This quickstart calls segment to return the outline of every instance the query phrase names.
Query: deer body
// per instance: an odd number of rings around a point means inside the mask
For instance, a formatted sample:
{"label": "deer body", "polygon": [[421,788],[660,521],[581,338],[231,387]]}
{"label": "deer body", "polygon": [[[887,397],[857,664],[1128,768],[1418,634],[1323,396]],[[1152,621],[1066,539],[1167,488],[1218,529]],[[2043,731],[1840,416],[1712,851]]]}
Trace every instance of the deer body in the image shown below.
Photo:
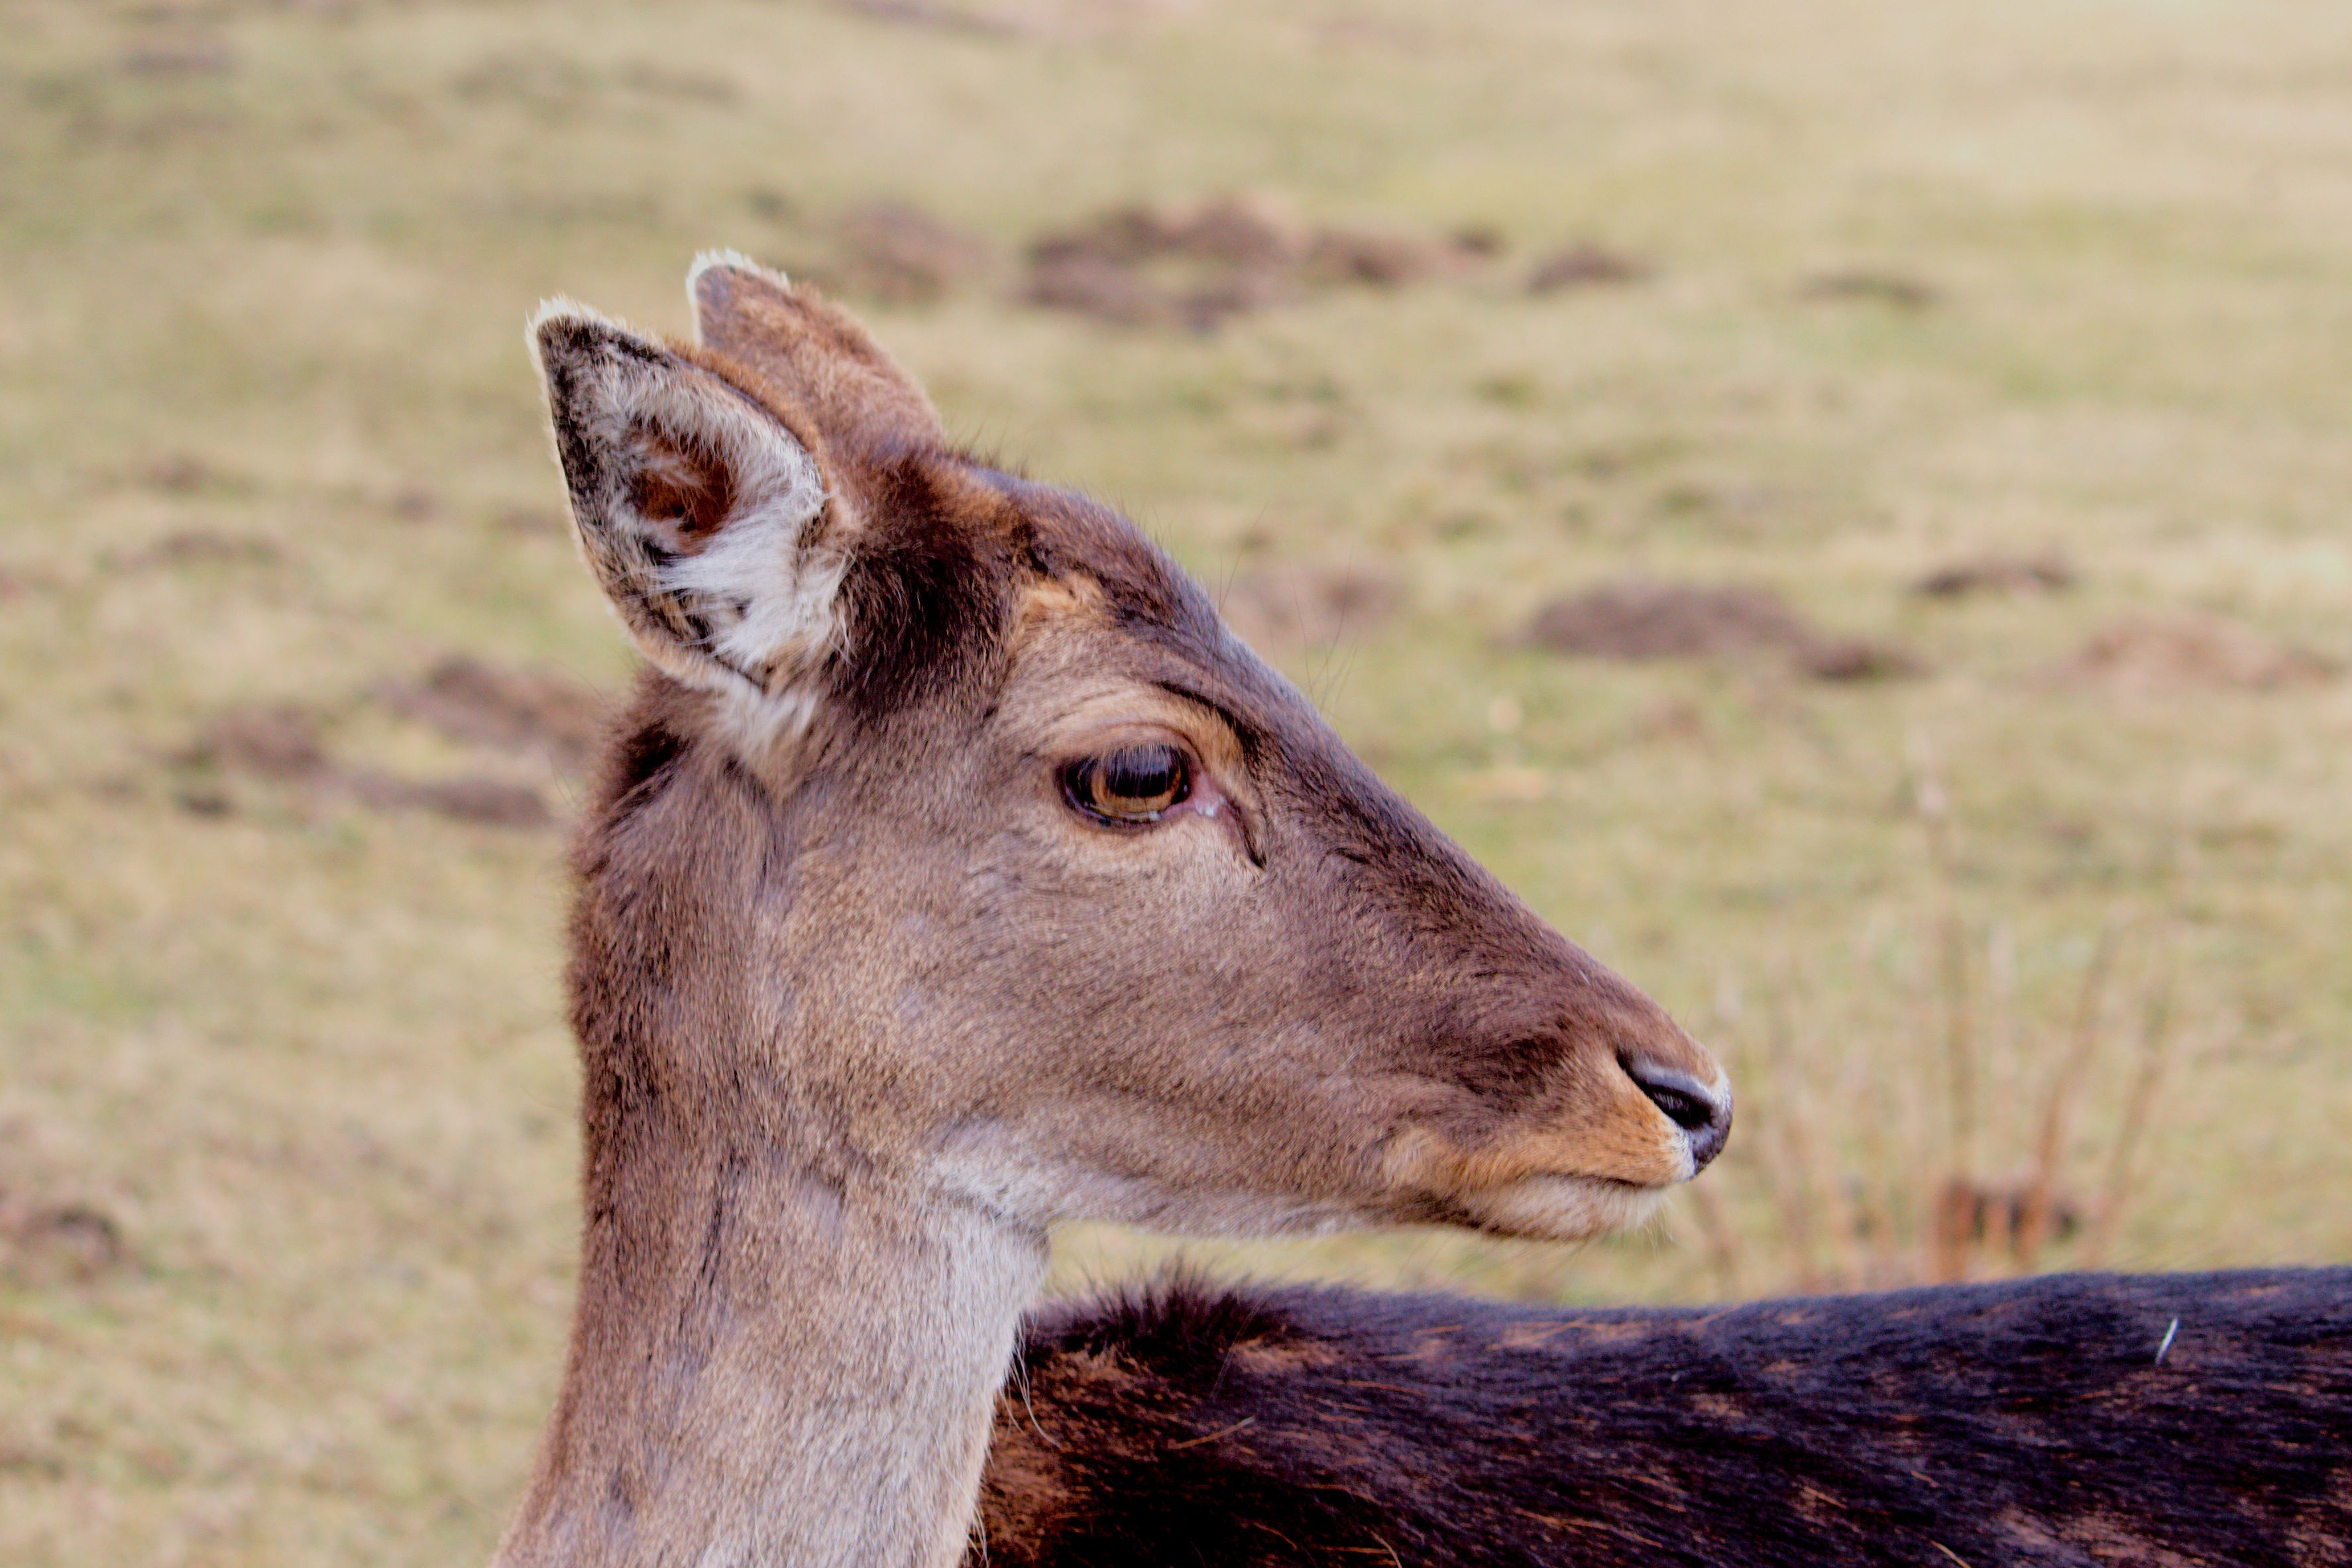
{"label": "deer body", "polygon": [[566,303],[545,308],[533,331],[583,555],[650,664],[578,835],[571,989],[584,1079],[583,1268],[564,1384],[501,1563],[946,1567],[963,1553],[992,1414],[1054,1221],[1073,1217],[1228,1234],[1418,1220],[1578,1239],[1640,1217],[1722,1146],[1729,1089],[1715,1062],[1648,1000],[1549,929],[1353,758],[1302,699],[1227,633],[1203,594],[1123,518],[955,450],[921,393],[847,316],[738,258],[716,257],[689,277],[698,341],[665,344]]}
{"label": "deer body", "polygon": [[1184,1284],[1047,1312],[1031,1328],[1015,1380],[1000,1401],[982,1510],[986,1562],[999,1568],[1198,1568],[1202,1564],[1443,1563],[1452,1568],[1803,1568],[2215,1563],[2240,1568],[2326,1568],[2352,1563],[2352,1268],[2147,1277],[2081,1276],[1698,1310],[1564,1310],[1312,1289],[1231,1292]]}

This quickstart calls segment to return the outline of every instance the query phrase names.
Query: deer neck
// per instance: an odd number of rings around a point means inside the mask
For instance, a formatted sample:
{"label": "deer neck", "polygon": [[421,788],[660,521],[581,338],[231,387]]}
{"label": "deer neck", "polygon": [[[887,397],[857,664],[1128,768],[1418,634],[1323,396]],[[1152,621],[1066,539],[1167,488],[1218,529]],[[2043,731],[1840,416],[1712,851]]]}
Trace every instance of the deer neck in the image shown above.
{"label": "deer neck", "polygon": [[1010,1363],[1019,1319],[1044,1274],[1045,1237],[973,1208],[862,1174],[843,1180],[845,1161],[750,1148],[665,1147],[639,1128],[600,1134],[591,1126],[589,1202],[581,1293],[566,1377],[530,1491],[497,1561],[507,1568],[651,1563],[942,1568],[963,1555],[995,1397]]}

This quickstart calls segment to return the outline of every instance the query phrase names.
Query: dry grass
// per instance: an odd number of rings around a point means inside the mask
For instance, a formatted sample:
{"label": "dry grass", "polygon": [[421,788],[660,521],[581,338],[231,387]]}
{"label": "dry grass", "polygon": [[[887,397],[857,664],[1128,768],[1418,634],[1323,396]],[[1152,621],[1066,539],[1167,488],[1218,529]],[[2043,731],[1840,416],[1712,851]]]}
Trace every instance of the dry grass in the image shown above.
{"label": "dry grass", "polygon": [[[29,1564],[479,1561],[516,1487],[556,1371],[572,1261],[572,1070],[559,1016],[560,835],[441,809],[494,786],[567,809],[562,758],[424,702],[451,658],[616,686],[627,659],[564,541],[520,324],[552,291],[675,329],[686,258],[714,244],[838,272],[964,434],[1124,504],[1282,632],[1274,649],[1374,763],[1551,918],[1725,1046],[1741,1070],[1742,1120],[1724,1165],[1658,1234],[1572,1254],[1431,1235],[1209,1248],[1236,1267],[1575,1298],[1678,1298],[2106,1261],[2143,1268],[2352,1258],[2352,972],[2342,961],[2352,868],[2352,557],[2342,499],[2352,492],[2352,15],[2305,5],[1789,5],[950,0],[939,4],[13,3],[0,87],[0,1561]],[[1020,303],[1032,243],[1114,210],[1191,211],[1223,194],[1444,267],[1349,266],[1129,329]],[[1517,637],[1539,605],[1621,579],[1764,585],[1809,623],[1917,653],[1917,679],[1825,684],[1739,657],[1622,664],[1550,655]],[[1944,567],[2058,558],[2071,590],[1914,595]],[[1139,1264],[1160,1244],[1074,1232],[1063,1278]],[[298,713],[311,752],[222,749],[236,721]],[[1317,609],[1337,583],[1377,584],[1377,615]],[[1591,279],[1561,256],[1623,258]]]}
{"label": "dry grass", "polygon": [[1844,961],[1861,971],[1846,989],[1916,999],[1888,1024],[1828,1037],[1814,1005],[1822,983],[1792,945],[1752,1012],[1727,974],[1717,996],[1714,1031],[1740,1082],[1754,1085],[1759,1135],[1727,1166],[1769,1200],[1765,1220],[1730,1215],[1712,1184],[1692,1189],[1690,1203],[1723,1296],[1737,1299],[1764,1289],[1867,1289],[2032,1272],[2053,1260],[2088,1268],[2105,1265],[2139,1188],[2139,1163],[2176,1058],[2170,1005],[2172,929],[2139,930],[2118,912],[2087,946],[2042,968],[2032,995],[2023,991],[2013,923],[1971,921],[1959,883],[1961,863],[1946,788],[1931,771],[1918,778],[1915,801],[1937,887],[1925,919],[1860,932]]}

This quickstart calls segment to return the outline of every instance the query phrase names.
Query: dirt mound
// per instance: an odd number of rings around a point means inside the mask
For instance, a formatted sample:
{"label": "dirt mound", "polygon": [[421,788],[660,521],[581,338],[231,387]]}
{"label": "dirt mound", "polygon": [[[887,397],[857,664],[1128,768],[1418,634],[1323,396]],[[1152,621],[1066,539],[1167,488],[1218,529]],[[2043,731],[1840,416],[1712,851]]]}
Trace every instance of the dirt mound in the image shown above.
{"label": "dirt mound", "polygon": [[226,40],[205,37],[156,39],[125,47],[117,58],[119,68],[128,75],[160,78],[232,75],[237,68],[236,58]]}
{"label": "dirt mound", "polygon": [[1927,665],[1917,655],[1895,645],[1864,638],[1831,637],[1791,649],[1796,668],[1812,679],[1832,682],[1857,682],[1911,678],[1927,673]]}
{"label": "dirt mound", "polygon": [[374,770],[348,770],[338,774],[339,782],[359,803],[377,810],[417,809],[458,821],[485,826],[526,828],[546,826],[553,819],[541,794],[530,787],[480,776],[466,776],[442,781],[414,781]]}
{"label": "dirt mound", "polygon": [[1180,258],[1234,268],[1269,268],[1294,265],[1304,258],[1311,237],[1282,205],[1267,199],[1226,195],[1185,207],[1132,206],[1109,210],[1070,229],[1039,237],[1033,247],[1033,257],[1050,259],[1076,255],[1121,265],[1137,266],[1157,258]]}
{"label": "dirt mound", "polygon": [[161,457],[141,466],[132,476],[135,481],[153,489],[173,494],[194,493],[219,481],[220,478],[202,458],[184,453],[175,453]]}
{"label": "dirt mound", "polygon": [[1499,244],[1486,231],[1468,230],[1440,237],[1417,235],[1401,231],[1327,227],[1315,231],[1302,265],[1304,279],[1310,285],[1327,286],[1357,284],[1391,289],[1459,277],[1496,253]]}
{"label": "dirt mound", "polygon": [[0,1190],[0,1278],[26,1286],[88,1282],[124,1266],[131,1253],[116,1221],[100,1208],[86,1203],[47,1203]]}
{"label": "dirt mound", "polygon": [[[537,789],[488,777],[467,776],[438,781],[412,780],[380,769],[342,764],[328,752],[316,715],[290,704],[235,707],[213,717],[175,761],[200,773],[239,774],[299,789],[316,798],[346,798],[375,810],[419,809],[457,820],[499,826],[539,827],[552,818]],[[177,792],[183,807],[199,816],[224,816],[231,810],[231,798],[220,789],[195,782]]]}
{"label": "dirt mound", "polygon": [[1704,585],[1632,578],[1552,601],[1540,607],[1525,630],[1525,641],[1570,656],[1630,660],[1710,658],[1760,652],[1780,655],[1811,678],[1837,681],[1875,679],[1919,673],[1923,667],[1914,656],[1892,646],[1828,635],[1802,618],[1771,590],[1752,584]]}
{"label": "dirt mound", "polygon": [[1952,563],[1927,573],[1913,584],[1913,592],[1923,596],[1954,598],[1983,593],[2046,593],[2069,591],[2078,584],[2077,574],[2066,561],[2056,555],[2020,557],[1990,555]]}
{"label": "dirt mound", "polygon": [[1391,289],[1461,274],[1499,248],[1494,235],[1474,229],[1440,238],[1397,231],[1303,226],[1276,203],[1227,195],[1188,206],[1130,206],[1113,209],[1068,228],[1042,235],[1031,245],[1023,297],[1027,302],[1126,325],[1181,325],[1206,331],[1233,316],[1260,310],[1316,289],[1353,285]]}
{"label": "dirt mound", "polygon": [[1577,244],[1540,259],[1528,279],[1527,291],[1538,296],[1579,288],[1627,284],[1647,279],[1654,268],[1644,260],[1589,243]]}
{"label": "dirt mound", "polygon": [[1799,645],[1811,640],[1814,634],[1777,595],[1766,589],[1743,585],[1706,587],[1644,579],[1600,585],[1577,595],[1552,601],[1540,608],[1528,628],[1528,640],[1552,650],[1577,656],[1632,659],[1688,658]]}
{"label": "dirt mound", "polygon": [[1909,310],[1921,310],[1938,303],[1939,292],[1927,281],[1904,274],[1864,270],[1839,270],[1816,274],[1804,279],[1798,289],[1799,297],[1812,301],[1872,303]]}
{"label": "dirt mound", "polygon": [[134,551],[108,551],[100,559],[108,569],[123,574],[210,565],[269,564],[280,559],[279,546],[265,538],[230,536],[205,530],[186,530],[171,532],[150,545]]}
{"label": "dirt mound", "polygon": [[1244,640],[1257,648],[1319,647],[1366,635],[1394,614],[1402,601],[1397,582],[1384,574],[1357,569],[1296,567],[1242,574],[1233,582],[1223,596],[1222,610],[1228,623]]}
{"label": "dirt mound", "polygon": [[565,772],[583,772],[602,734],[605,710],[603,700],[592,689],[566,677],[546,671],[498,667],[460,653],[442,659],[418,682],[384,684],[377,689],[378,700],[388,709],[465,743],[543,754]]}
{"label": "dirt mound", "polygon": [[205,725],[180,759],[192,765],[239,772],[278,782],[309,780],[330,766],[316,719],[306,710],[286,703],[234,707],[216,715]]}
{"label": "dirt mound", "polygon": [[1033,256],[1022,297],[1028,304],[1068,312],[1122,326],[1185,326],[1200,331],[1212,331],[1225,320],[1275,304],[1287,294],[1279,278],[1270,273],[1234,269],[1228,275],[1178,280],[1150,277],[1137,267],[1091,255],[1077,247],[1058,254]]}
{"label": "dirt mound", "polygon": [[1224,197],[1185,209],[1129,206],[1107,212],[1070,228],[1041,236],[1032,244],[1024,297],[1028,302],[1126,325],[1185,325],[1206,331],[1230,316],[1264,307],[1294,291],[1309,241],[1305,232],[1272,204]]}
{"label": "dirt mound", "polygon": [[905,202],[877,199],[851,207],[837,221],[835,231],[835,258],[831,268],[821,269],[828,285],[841,292],[886,304],[931,304],[987,269],[990,259],[989,247],[974,235]]}
{"label": "dirt mound", "polygon": [[2263,691],[2315,685],[2339,674],[2337,662],[2299,646],[2270,637],[2219,616],[2181,613],[2130,618],[2098,633],[2074,653],[2050,668],[2046,677],[2054,684],[2142,694],[2159,694],[2202,689]]}

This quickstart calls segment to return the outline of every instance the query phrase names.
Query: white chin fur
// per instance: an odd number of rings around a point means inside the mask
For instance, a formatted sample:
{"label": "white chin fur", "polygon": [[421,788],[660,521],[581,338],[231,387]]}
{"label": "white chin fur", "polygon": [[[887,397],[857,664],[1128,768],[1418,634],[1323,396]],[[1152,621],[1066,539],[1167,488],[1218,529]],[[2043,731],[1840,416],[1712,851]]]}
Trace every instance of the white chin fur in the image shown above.
{"label": "white chin fur", "polygon": [[1661,1187],[1636,1187],[1615,1182],[1567,1175],[1529,1176],[1496,1189],[1459,1198],[1461,1206],[1486,1225],[1521,1237],[1578,1242],[1639,1225],[1654,1215],[1671,1189]]}

